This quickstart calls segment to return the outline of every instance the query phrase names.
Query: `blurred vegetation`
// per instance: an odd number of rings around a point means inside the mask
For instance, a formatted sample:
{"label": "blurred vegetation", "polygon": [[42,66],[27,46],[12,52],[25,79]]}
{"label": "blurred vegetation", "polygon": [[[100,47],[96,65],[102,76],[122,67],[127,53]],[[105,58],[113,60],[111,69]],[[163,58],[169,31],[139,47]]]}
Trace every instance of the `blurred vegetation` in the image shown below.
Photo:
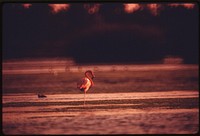
{"label": "blurred vegetation", "polygon": [[[90,89],[87,93],[103,93],[126,92],[151,92],[155,91],[188,90],[199,90],[199,79],[198,74],[199,76],[198,70],[166,70],[156,71],[150,70],[152,71],[125,71],[121,72],[121,71],[106,72],[94,71],[96,77],[94,80],[95,86]],[[58,73],[55,75],[51,73],[45,74],[7,75],[3,75],[2,83],[3,89],[2,93],[46,93],[50,94],[65,93],[82,93],[76,87],[76,82],[84,76],[84,72],[71,72],[67,71],[64,73]]]}

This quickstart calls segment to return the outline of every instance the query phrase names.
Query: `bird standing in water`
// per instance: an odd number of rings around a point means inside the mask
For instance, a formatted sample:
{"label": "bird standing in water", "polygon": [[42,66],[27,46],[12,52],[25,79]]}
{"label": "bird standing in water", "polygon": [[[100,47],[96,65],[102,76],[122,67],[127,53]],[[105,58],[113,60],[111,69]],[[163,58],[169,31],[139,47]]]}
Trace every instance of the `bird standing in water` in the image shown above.
{"label": "bird standing in water", "polygon": [[84,106],[85,104],[85,99],[86,95],[85,97],[87,91],[93,86],[94,86],[93,78],[95,77],[95,76],[91,70],[87,70],[85,73],[85,77],[81,79],[81,80],[77,82],[77,88],[81,90],[82,91],[84,91]]}

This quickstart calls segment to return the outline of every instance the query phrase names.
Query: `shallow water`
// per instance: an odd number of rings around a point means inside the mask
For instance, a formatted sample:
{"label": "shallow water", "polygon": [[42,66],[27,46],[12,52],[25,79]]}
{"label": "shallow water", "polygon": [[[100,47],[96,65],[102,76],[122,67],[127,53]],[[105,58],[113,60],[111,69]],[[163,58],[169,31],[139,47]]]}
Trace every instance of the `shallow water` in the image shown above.
{"label": "shallow water", "polygon": [[23,93],[3,95],[3,130],[4,134],[186,134],[197,133],[199,129],[199,91],[171,91],[161,92],[127,93],[113,93],[87,94],[86,105],[83,105],[83,94],[52,94],[47,95],[47,98],[41,99],[37,98],[37,95],[32,93]]}

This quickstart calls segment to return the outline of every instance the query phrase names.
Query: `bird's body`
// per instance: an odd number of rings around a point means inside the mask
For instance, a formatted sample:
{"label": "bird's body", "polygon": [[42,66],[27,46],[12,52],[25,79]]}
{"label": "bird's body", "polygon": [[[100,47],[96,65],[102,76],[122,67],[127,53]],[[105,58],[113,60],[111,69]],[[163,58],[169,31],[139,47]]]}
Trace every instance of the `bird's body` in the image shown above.
{"label": "bird's body", "polygon": [[82,91],[86,91],[87,92],[92,85],[90,80],[86,77],[82,78],[77,84],[77,87]]}
{"label": "bird's body", "polygon": [[88,90],[93,86],[94,86],[93,79],[95,77],[92,71],[89,70],[85,72],[85,77],[81,79],[81,80],[77,82],[77,88],[84,92],[84,106],[85,104],[85,95]]}

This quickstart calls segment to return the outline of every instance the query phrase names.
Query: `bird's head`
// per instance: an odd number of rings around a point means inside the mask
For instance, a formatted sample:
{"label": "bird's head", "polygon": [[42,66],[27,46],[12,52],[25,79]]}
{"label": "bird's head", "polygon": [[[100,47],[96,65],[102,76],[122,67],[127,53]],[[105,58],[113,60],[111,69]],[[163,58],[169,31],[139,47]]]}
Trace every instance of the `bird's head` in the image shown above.
{"label": "bird's head", "polygon": [[96,76],[94,74],[91,70],[87,70],[85,73],[85,75],[90,74],[92,79]]}

